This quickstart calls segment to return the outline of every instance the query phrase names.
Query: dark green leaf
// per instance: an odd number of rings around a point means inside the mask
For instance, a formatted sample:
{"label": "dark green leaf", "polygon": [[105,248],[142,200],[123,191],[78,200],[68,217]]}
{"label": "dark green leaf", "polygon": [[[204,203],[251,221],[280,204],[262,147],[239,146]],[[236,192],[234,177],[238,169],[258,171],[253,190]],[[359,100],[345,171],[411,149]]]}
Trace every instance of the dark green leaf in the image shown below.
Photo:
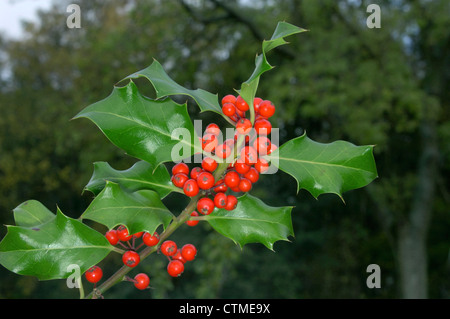
{"label": "dark green leaf", "polygon": [[269,63],[265,55],[271,50],[279,46],[283,45],[287,43],[284,38],[291,35],[307,31],[307,30],[285,22],[279,22],[270,40],[264,40],[262,44],[262,53],[256,56],[255,63],[255,68],[252,74],[249,79],[242,84],[239,93],[246,102],[251,106],[253,105],[253,100],[256,94],[260,76],[267,71],[271,70],[273,67]]}
{"label": "dark green leaf", "polygon": [[156,191],[162,199],[163,198],[173,191],[178,192],[183,192],[172,184],[170,175],[166,167],[162,164],[155,169],[150,163],[143,161],[139,161],[130,168],[125,170],[115,170],[107,162],[98,162],[94,163],[94,172],[89,182],[86,186],[85,189],[90,191],[96,195],[102,191],[106,184],[106,181],[111,181],[118,184],[132,192],[145,189]]}
{"label": "dark green leaf", "polygon": [[68,277],[73,271],[67,268],[71,265],[79,265],[81,274],[85,272],[88,268],[98,263],[114,249],[103,235],[77,220],[67,217],[58,209],[56,216],[51,219],[46,223],[35,227],[9,226],[7,234],[0,244],[0,263],[9,270],[21,275],[37,276],[40,280],[60,279]]}
{"label": "dark green leaf", "polygon": [[156,59],[150,66],[127,77],[126,79],[133,78],[131,79],[143,77],[150,81],[155,89],[158,98],[175,95],[185,95],[194,99],[200,108],[201,112],[208,111],[212,111],[222,115],[221,108],[219,103],[217,94],[213,94],[202,89],[190,90],[180,85],[170,78],[161,65]]}
{"label": "dark green leaf", "polygon": [[273,163],[282,170],[291,175],[297,180],[297,192],[302,188],[307,189],[316,199],[320,194],[329,193],[334,193],[341,197],[343,192],[365,186],[377,177],[377,172],[373,154],[373,146],[357,146],[345,141],[337,141],[327,144],[319,143],[311,140],[304,133],[304,135],[291,140],[287,142],[274,152],[269,157]]}
{"label": "dark green leaf", "polygon": [[276,241],[281,240],[288,241],[287,236],[294,236],[291,218],[291,213],[292,207],[270,207],[257,198],[246,194],[239,198],[237,207],[231,211],[216,208],[210,215],[205,215],[205,219],[219,233],[231,239],[242,247],[244,245],[250,243],[261,243],[273,251],[273,245]]}
{"label": "dark green leaf", "polygon": [[191,156],[195,153],[203,151],[186,108],[186,104],[180,105],[169,99],[161,100],[154,100],[147,98],[140,94],[135,84],[131,81],[126,87],[115,87],[110,96],[85,108],[75,118],[85,117],[94,122],[112,143],[124,150],[130,155],[148,162],[155,168],[164,162],[173,161],[178,161]]}
{"label": "dark green leaf", "polygon": [[118,184],[111,182],[107,182],[105,187],[92,202],[80,218],[93,220],[106,226],[111,229],[119,225],[125,225],[128,229],[130,234],[144,231],[152,233],[161,225],[166,228],[171,221],[173,217],[172,213],[165,207],[157,193],[150,190],[142,190],[134,192],[128,192],[122,189]]}
{"label": "dark green leaf", "polygon": [[42,204],[38,201],[34,200],[28,200],[17,207],[13,210],[15,222],[17,226],[31,227],[43,224],[49,221],[56,216]]}

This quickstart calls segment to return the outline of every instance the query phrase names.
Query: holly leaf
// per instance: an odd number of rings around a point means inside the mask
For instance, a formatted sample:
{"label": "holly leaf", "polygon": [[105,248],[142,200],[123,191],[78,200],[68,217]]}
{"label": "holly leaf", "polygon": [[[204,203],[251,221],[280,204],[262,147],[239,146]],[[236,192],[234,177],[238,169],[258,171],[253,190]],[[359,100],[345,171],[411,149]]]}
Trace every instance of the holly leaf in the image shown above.
{"label": "holly leaf", "polygon": [[42,204],[38,201],[34,200],[29,200],[17,206],[13,211],[15,223],[17,226],[30,227],[37,226],[45,223],[56,217],[55,215]]}
{"label": "holly leaf", "polygon": [[134,192],[128,192],[115,183],[107,181],[105,187],[95,198],[80,218],[92,220],[104,225],[111,229],[119,225],[125,225],[128,229],[129,233],[132,234],[143,231],[153,233],[161,225],[166,228],[173,218],[173,214],[165,207],[157,193],[150,190],[141,190]]}
{"label": "holly leaf", "polygon": [[132,192],[145,189],[152,190],[158,193],[161,198],[163,198],[173,191],[184,193],[181,189],[172,184],[170,175],[165,165],[159,165],[156,169],[149,163],[145,161],[139,161],[130,168],[125,170],[117,170],[113,168],[106,162],[98,162],[94,163],[94,172],[85,189],[97,195],[103,190],[107,180],[118,184]]}
{"label": "holly leaf", "polygon": [[316,199],[320,194],[329,193],[333,193],[338,195],[342,200],[342,193],[354,189],[366,186],[378,176],[373,155],[373,146],[356,146],[351,143],[344,141],[337,141],[326,144],[313,141],[304,134],[283,144],[268,157],[275,166],[294,177],[297,182],[297,192],[301,189],[307,189]]}
{"label": "holly leaf", "polygon": [[234,210],[230,211],[223,209],[215,209],[211,214],[204,216],[204,219],[219,233],[231,239],[242,248],[243,245],[250,243],[261,243],[273,251],[273,246],[276,241],[281,240],[288,241],[288,236],[294,236],[291,218],[291,212],[293,207],[272,207],[267,205],[259,199],[247,193],[239,198],[237,206]]}
{"label": "holly leaf", "polygon": [[[41,280],[59,279],[66,278],[73,272],[71,265],[79,265],[81,274],[102,260],[114,249],[103,235],[79,221],[66,216],[58,209],[56,214],[45,223],[33,227],[15,226],[7,226],[7,234],[0,243],[0,264],[12,272],[22,275],[34,276]],[[41,213],[34,213],[32,208],[27,208],[31,215],[37,216]],[[34,205],[37,212],[42,209],[39,205]]]}
{"label": "holly leaf", "polygon": [[221,107],[219,103],[217,94],[213,94],[202,89],[191,90],[184,87],[175,82],[165,71],[160,63],[155,59],[152,64],[146,68],[132,74],[124,79],[132,79],[144,77],[152,84],[156,92],[157,99],[169,96],[178,95],[185,95],[194,99],[202,112],[208,111],[212,111],[222,115]]}
{"label": "holly leaf", "polygon": [[247,81],[243,82],[239,91],[238,92],[251,108],[252,110],[253,100],[255,97],[260,77],[264,73],[272,69],[274,67],[267,61],[266,55],[268,52],[277,47],[288,43],[284,38],[294,34],[296,34],[307,31],[307,30],[285,22],[279,22],[271,38],[262,42],[262,53],[255,58],[255,68],[252,74]]}
{"label": "holly leaf", "polygon": [[128,85],[121,87],[115,87],[112,93],[106,98],[87,107],[74,117],[74,119],[85,117],[89,119],[96,124],[99,128],[112,143],[124,150],[130,155],[148,162],[156,169],[161,163],[171,161],[175,162],[189,157],[198,152],[203,152],[186,108],[186,104],[180,105],[169,99],[161,100],[153,100],[141,95],[134,83],[130,81]]}

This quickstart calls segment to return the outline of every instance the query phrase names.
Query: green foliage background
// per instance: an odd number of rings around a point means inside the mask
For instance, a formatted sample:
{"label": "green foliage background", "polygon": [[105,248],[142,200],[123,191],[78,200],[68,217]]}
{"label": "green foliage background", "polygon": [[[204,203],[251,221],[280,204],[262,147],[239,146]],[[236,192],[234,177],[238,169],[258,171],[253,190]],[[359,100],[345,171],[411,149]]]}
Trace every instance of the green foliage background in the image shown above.
{"label": "green foliage background", "polygon": [[[449,182],[450,164],[449,80],[450,76],[450,6],[448,1],[377,1],[382,10],[381,30],[366,28],[366,8],[370,1],[292,0],[218,1],[157,1],[80,0],[76,1],[56,1],[52,9],[39,14],[39,24],[25,23],[26,37],[16,40],[0,37],[0,218],[2,224],[13,224],[12,209],[28,199],[37,199],[55,212],[57,204],[69,217],[79,217],[93,199],[89,192],[80,193],[91,177],[94,161],[107,161],[116,169],[126,169],[136,162],[116,148],[88,121],[70,119],[86,106],[109,95],[114,84],[125,76],[147,67],[155,57],[174,80],[188,88],[201,88],[223,96],[239,86],[253,71],[255,54],[260,52],[261,40],[270,36],[277,22],[285,20],[310,31],[287,39],[292,43],[270,53],[270,63],[276,67],[261,78],[257,95],[274,102],[278,110],[272,123],[280,128],[280,144],[306,132],[319,143],[343,139],[359,145],[373,144],[380,178],[366,188],[344,193],[345,204],[335,195],[321,195],[317,201],[304,190],[297,195],[294,180],[284,172],[262,177],[251,193],[273,206],[295,205],[292,213],[295,236],[291,242],[276,242],[273,252],[260,245],[247,245],[242,250],[231,241],[214,232],[204,223],[197,227],[180,229],[172,237],[181,244],[191,242],[199,248],[198,259],[188,266],[182,277],[172,280],[165,271],[166,259],[153,256],[138,269],[150,273],[152,290],[141,293],[126,283],[119,284],[106,293],[111,298],[405,298],[401,282],[408,278],[400,264],[403,257],[399,245],[404,225],[409,225],[416,199],[427,204],[425,223],[426,266],[427,282],[425,289],[429,298],[448,298],[450,294]],[[66,287],[65,281],[38,281],[34,278],[18,276],[2,268],[0,272],[0,298],[77,298],[79,293]],[[379,264],[382,271],[382,289],[368,289],[366,267],[373,263]],[[82,29],[67,29],[68,3],[80,4],[82,16]],[[180,211],[187,202],[183,195],[172,193],[163,202],[174,212]],[[214,113],[198,113],[198,108],[188,100],[191,117],[224,124]],[[102,262],[107,277],[120,265],[120,256],[113,254]],[[420,175],[423,164],[420,159],[430,149],[435,160],[424,166],[436,168],[430,174]],[[150,86],[144,81],[135,80],[143,93],[154,96]],[[426,202],[419,197],[426,193],[430,184],[433,192]],[[0,238],[6,234],[6,227],[1,227]],[[431,128],[432,134],[426,135],[424,127]]]}

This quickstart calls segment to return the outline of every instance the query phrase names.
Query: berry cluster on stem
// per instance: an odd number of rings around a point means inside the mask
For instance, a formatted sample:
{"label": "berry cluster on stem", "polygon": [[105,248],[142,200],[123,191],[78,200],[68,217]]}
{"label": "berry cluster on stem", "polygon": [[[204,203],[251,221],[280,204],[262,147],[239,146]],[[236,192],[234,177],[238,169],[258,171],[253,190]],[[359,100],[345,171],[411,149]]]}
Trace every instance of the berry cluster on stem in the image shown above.
{"label": "berry cluster on stem", "polygon": [[[272,102],[255,97],[251,109],[242,97],[229,94],[225,96],[221,101],[223,113],[236,128],[234,137],[219,144],[221,131],[217,124],[212,123],[207,126],[201,141],[203,151],[211,155],[204,157],[200,166],[190,169],[188,165],[182,162],[173,166],[171,180],[174,185],[182,189],[185,195],[192,198],[186,207],[169,225],[161,234],[144,232],[129,235],[126,226],[120,226],[116,229],[109,230],[105,235],[112,246],[119,245],[125,249],[122,256],[124,265],[101,285],[86,297],[89,298],[102,293],[120,281],[125,280],[132,281],[137,289],[143,290],[149,287],[150,279],[147,274],[139,273],[132,279],[125,275],[152,253],[160,251],[169,259],[167,271],[170,276],[177,277],[183,273],[185,263],[194,259],[197,252],[196,247],[191,244],[184,245],[180,250],[173,241],[167,239],[177,228],[184,224],[192,227],[198,224],[200,215],[210,215],[215,208],[233,211],[238,203],[237,193],[244,193],[252,190],[252,185],[259,180],[259,175],[268,169],[269,163],[262,156],[269,154],[277,148],[268,137],[273,127],[268,119],[275,113],[275,107]],[[87,280],[95,285],[104,276],[99,266],[92,266],[85,274]],[[142,238],[140,245],[136,245],[136,240]],[[250,120],[246,116],[246,111],[250,111]],[[224,159],[220,163],[215,159]],[[142,246],[146,247],[139,251]]]}

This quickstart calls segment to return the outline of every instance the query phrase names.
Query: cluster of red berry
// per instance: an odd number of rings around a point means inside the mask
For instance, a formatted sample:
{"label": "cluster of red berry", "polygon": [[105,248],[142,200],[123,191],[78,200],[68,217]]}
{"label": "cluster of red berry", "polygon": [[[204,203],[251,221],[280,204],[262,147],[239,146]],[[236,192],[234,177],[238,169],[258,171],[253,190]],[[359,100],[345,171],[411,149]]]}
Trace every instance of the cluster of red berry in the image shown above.
{"label": "cluster of red berry", "polygon": [[[149,287],[150,279],[148,275],[144,273],[139,273],[132,279],[127,278],[127,280],[133,282],[135,287],[140,290],[143,290]],[[98,266],[94,266],[90,268],[85,272],[85,277],[89,282],[94,283],[94,285],[101,280],[103,276],[103,272],[101,268]]]}
{"label": "cluster of red berry", "polygon": [[[172,182],[175,186],[183,189],[184,194],[190,197],[195,197],[200,193],[202,197],[197,202],[197,210],[192,212],[190,216],[208,215],[212,213],[215,207],[232,211],[237,207],[238,199],[234,194],[226,194],[229,189],[235,193],[251,191],[252,185],[257,182],[260,174],[265,172],[269,167],[269,163],[262,156],[269,154],[277,148],[267,136],[272,132],[272,125],[268,120],[275,112],[275,107],[272,102],[256,97],[253,102],[255,118],[253,126],[250,119],[246,118],[246,113],[249,109],[249,105],[240,96],[226,95],[222,100],[222,112],[235,124],[236,130],[233,138],[227,139],[220,145],[219,140],[222,132],[216,123],[212,123],[207,126],[201,141],[202,149],[212,155],[203,159],[200,166],[189,169],[188,165],[182,162],[172,166]],[[131,268],[137,266],[140,261],[140,255],[136,252],[142,245],[155,246],[159,244],[160,239],[157,231],[153,234],[142,232],[130,235],[125,226],[120,226],[116,229],[109,230],[105,235],[111,245],[119,244],[126,249],[122,257],[123,264]],[[158,249],[169,259],[167,273],[174,278],[183,274],[185,262],[194,260],[197,250],[193,244],[186,244],[180,249],[172,240],[165,240]],[[94,266],[86,271],[85,276],[88,281],[95,284],[101,280],[103,273],[100,267]],[[150,280],[147,274],[139,273],[133,279],[129,278],[139,290],[148,288]],[[216,179],[213,175],[218,167],[218,163],[213,157],[224,159],[229,163],[227,169]],[[244,136],[242,148],[237,151],[237,142],[240,135]],[[198,224],[198,220],[187,220],[186,225],[194,226]],[[135,240],[142,237],[142,243],[135,248]],[[229,156],[237,152],[239,155]]]}
{"label": "cluster of red berry", "polygon": [[[113,229],[106,232],[105,236],[110,244],[114,246],[118,244],[127,249],[122,256],[123,264],[129,267],[136,267],[140,262],[140,256],[136,251],[144,245],[151,247],[158,245],[160,241],[159,233],[155,232],[153,234],[146,232],[141,232],[134,234],[129,234],[128,230],[125,226],[121,225],[117,229]],[[166,239],[159,248],[162,253],[169,258],[169,263],[167,267],[167,271],[170,276],[175,277],[180,276],[184,269],[184,264],[188,261],[193,261],[197,253],[196,247],[191,244],[185,244],[182,248],[178,248],[175,242]],[[103,270],[98,266],[94,266],[85,271],[85,276],[88,281],[95,284],[100,281],[103,276]],[[139,273],[132,279],[128,278],[127,280],[133,282],[136,288],[142,290],[148,288],[150,280],[147,274],[143,273]],[[142,243],[136,247],[135,239],[142,238]]]}
{"label": "cluster of red berry", "polygon": [[[236,193],[250,191],[253,183],[257,182],[260,174],[268,170],[269,162],[261,156],[269,154],[277,148],[267,136],[272,131],[272,126],[268,119],[275,114],[275,107],[272,102],[256,97],[253,104],[255,116],[254,127],[246,116],[249,106],[240,96],[226,95],[222,100],[222,112],[235,123],[236,131],[233,138],[227,139],[219,145],[221,131],[217,124],[212,123],[207,126],[204,134],[201,139],[202,148],[205,152],[213,154],[214,156],[204,158],[200,166],[189,169],[188,165],[182,162],[175,165],[172,169],[172,183],[183,190],[187,196],[193,197],[201,192],[205,196],[199,199],[197,205],[197,211],[192,212],[191,216],[196,216],[200,213],[206,215],[210,214],[215,207],[233,211],[238,201],[235,195],[227,194],[228,189]],[[229,164],[227,170],[216,181],[213,174],[218,167],[218,163],[213,157],[215,156],[222,159],[228,159],[235,149],[235,145],[238,140],[239,135],[245,136],[245,143],[239,151],[239,155],[228,160]],[[188,220],[187,225],[194,226],[199,222],[195,220]],[[253,126],[255,132],[251,132]]]}
{"label": "cluster of red berry", "polygon": [[169,261],[167,268],[169,275],[173,277],[178,277],[183,273],[184,269],[184,265],[186,262],[194,260],[197,253],[197,250],[195,246],[191,244],[185,244],[182,248],[178,248],[176,243],[171,240],[167,240],[162,243],[160,248],[161,252],[168,257]]}
{"label": "cluster of red berry", "polygon": [[[123,264],[129,267],[134,267],[138,265],[140,261],[140,255],[136,251],[144,245],[149,246],[156,246],[159,242],[159,236],[157,232],[153,234],[146,232],[141,232],[134,234],[129,234],[128,230],[125,226],[121,225],[117,229],[113,229],[106,232],[105,236],[109,243],[114,246],[118,244],[127,249],[122,256]],[[100,281],[103,275],[102,269],[98,266],[94,266],[86,271],[85,276],[88,281],[95,284]],[[141,290],[146,289],[151,281],[146,273],[140,273],[135,276],[134,279],[128,279],[134,283],[135,287]],[[142,243],[136,247],[135,239],[142,238]]]}
{"label": "cluster of red berry", "polygon": [[[181,162],[175,165],[172,169],[172,181],[175,186],[182,188],[185,194],[190,197],[194,197],[202,190],[207,194],[211,193],[211,189],[215,194],[214,201],[210,198],[206,196],[199,199],[197,203],[197,210],[191,213],[191,216],[198,216],[197,211],[199,212],[204,215],[210,214],[214,209],[214,207],[223,208],[228,210],[232,210],[236,207],[237,199],[234,195],[226,195],[225,193],[228,188],[222,179],[216,182],[212,173],[215,171],[218,165],[216,161],[209,157],[205,157],[202,162],[201,167],[195,167],[190,170],[187,164]],[[195,226],[199,221],[190,220],[186,222],[189,226]]]}
{"label": "cluster of red berry", "polygon": [[[248,134],[252,126],[251,121],[246,117],[246,113],[250,108],[247,102],[240,96],[236,97],[234,95],[228,94],[222,100],[222,112],[232,120],[236,125],[236,130],[242,134]],[[259,97],[255,97],[253,103],[255,115],[254,129],[258,135],[267,135],[271,133],[272,126],[268,119],[274,115],[275,111],[275,106],[270,100],[263,100]]]}

